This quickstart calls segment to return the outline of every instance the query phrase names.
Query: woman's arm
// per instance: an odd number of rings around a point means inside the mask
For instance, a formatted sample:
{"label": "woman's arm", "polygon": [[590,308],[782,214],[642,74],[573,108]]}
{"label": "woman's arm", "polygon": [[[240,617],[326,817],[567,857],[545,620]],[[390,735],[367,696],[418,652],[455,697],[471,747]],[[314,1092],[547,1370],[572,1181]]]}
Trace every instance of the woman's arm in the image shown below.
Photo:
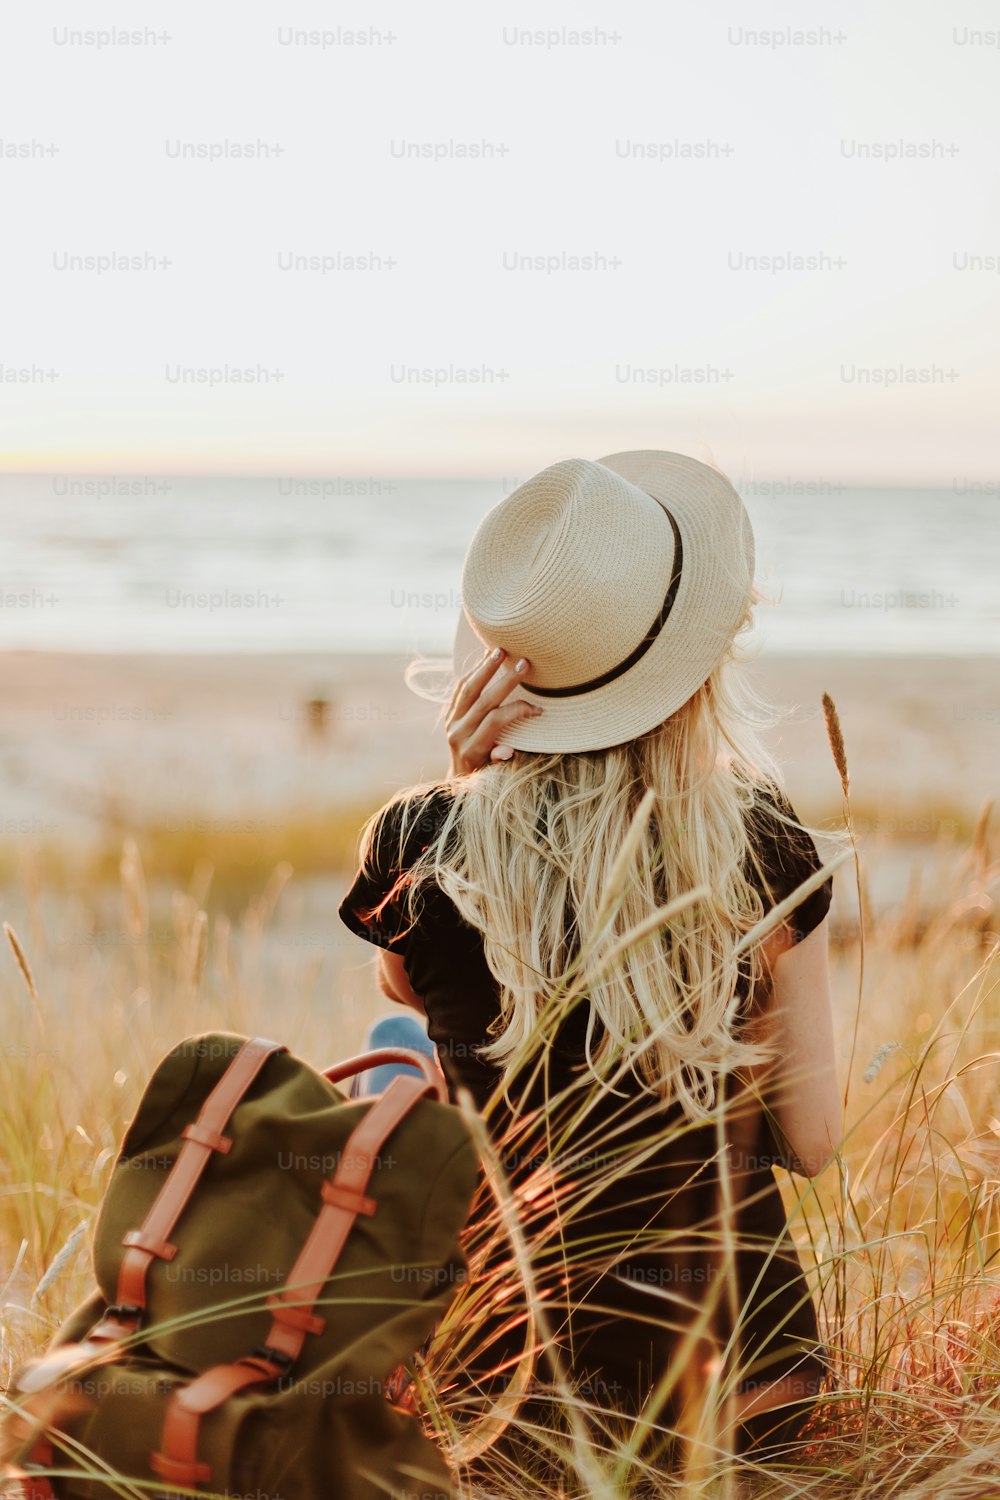
{"label": "woman's arm", "polygon": [[763,1070],[769,1101],[794,1158],[794,1168],[810,1177],[818,1175],[842,1142],[843,1114],[837,1078],[828,961],[828,923],[826,919],[797,944],[781,948],[770,961],[772,988],[764,1025],[765,1034],[775,1043],[776,1059]]}
{"label": "woman's arm", "polygon": [[377,958],[377,976],[379,987],[388,998],[403,1004],[415,1010],[422,1016],[426,1015],[423,1001],[412,988],[406,973],[402,955],[380,948]]}

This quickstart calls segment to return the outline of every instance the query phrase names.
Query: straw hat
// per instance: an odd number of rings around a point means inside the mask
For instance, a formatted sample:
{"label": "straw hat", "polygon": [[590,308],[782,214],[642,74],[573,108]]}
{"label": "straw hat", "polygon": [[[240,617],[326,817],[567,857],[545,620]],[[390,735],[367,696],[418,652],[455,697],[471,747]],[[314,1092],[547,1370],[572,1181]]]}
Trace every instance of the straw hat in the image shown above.
{"label": "straw hat", "polygon": [[462,609],[454,647],[455,674],[464,676],[483,659],[484,648],[501,646],[513,660],[524,655],[531,666],[516,695],[543,706],[543,714],[526,718],[504,730],[499,742],[531,751],[578,751],[603,748],[630,740],[663,721],[687,701],[726,653],[749,603],[754,567],[754,540],[749,518],[736,490],[719,472],[690,457],[668,452],[643,450],[613,454],[600,460],[568,459],[551,465],[513,491],[483,517],[467,550],[461,578]]}

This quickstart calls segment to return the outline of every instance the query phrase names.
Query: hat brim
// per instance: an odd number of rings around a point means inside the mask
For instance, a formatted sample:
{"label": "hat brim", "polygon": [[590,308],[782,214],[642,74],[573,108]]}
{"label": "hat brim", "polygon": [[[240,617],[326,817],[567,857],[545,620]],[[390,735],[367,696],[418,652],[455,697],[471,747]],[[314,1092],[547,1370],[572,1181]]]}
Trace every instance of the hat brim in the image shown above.
{"label": "hat brim", "polygon": [[[699,689],[728,650],[749,604],[755,561],[752,527],[739,495],[724,476],[689,456],[654,450],[637,450],[610,455],[596,461],[654,497],[674,518],[684,547],[681,580],[668,620],[652,646],[621,676],[589,692],[557,698],[532,694],[530,682],[521,683],[514,696],[542,707],[542,715],[527,717],[502,730],[497,742],[528,751],[569,752],[606,748],[633,739],[670,717]],[[457,681],[482,663],[487,643],[476,634],[462,608],[456,633],[452,660]]]}

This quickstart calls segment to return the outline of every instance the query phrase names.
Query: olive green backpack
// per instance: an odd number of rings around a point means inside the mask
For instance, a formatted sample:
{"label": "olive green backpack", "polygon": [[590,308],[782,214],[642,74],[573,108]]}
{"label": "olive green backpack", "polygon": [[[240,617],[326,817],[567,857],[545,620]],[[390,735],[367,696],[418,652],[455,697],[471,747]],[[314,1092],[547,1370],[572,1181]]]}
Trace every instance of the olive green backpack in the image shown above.
{"label": "olive green backpack", "polygon": [[[18,1372],[4,1426],[5,1494],[32,1500],[106,1500],[112,1496],[173,1497],[180,1493],[273,1500],[449,1500],[452,1489],[445,1460],[412,1409],[405,1362],[429,1338],[467,1270],[459,1236],[469,1213],[480,1163],[470,1133],[435,1063],[417,1053],[381,1049],[320,1073],[274,1042],[218,1033],[189,1038],[167,1055],[154,1072],[126,1134],[97,1218],[93,1250],[97,1289],[60,1329],[47,1352]],[[391,1059],[420,1067],[422,1075],[398,1074],[381,1095],[350,1099],[335,1083]]]}

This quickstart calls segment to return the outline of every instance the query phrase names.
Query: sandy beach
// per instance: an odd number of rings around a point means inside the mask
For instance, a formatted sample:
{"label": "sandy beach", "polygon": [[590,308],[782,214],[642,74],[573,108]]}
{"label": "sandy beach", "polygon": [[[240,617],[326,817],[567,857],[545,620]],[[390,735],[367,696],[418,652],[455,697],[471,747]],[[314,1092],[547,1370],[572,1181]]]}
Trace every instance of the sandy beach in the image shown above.
{"label": "sandy beach", "polygon": [[[104,870],[114,869],[123,830],[134,831],[142,848],[152,827],[171,844],[175,880],[205,853],[224,882],[218,842],[229,840],[229,871],[259,879],[266,862],[289,858],[302,878],[329,875],[342,885],[363,819],[404,784],[444,776],[448,763],[441,710],[405,687],[403,655],[109,655],[24,652],[0,656],[4,710],[0,750],[3,869],[16,870],[26,850],[75,850],[104,845]],[[918,867],[927,890],[954,864],[955,840],[966,840],[985,801],[996,795],[1000,697],[991,660],[914,657],[851,658],[832,655],[760,658],[749,671],[763,700],[786,709],[786,717],[764,737],[783,767],[790,795],[802,819],[822,827],[841,827],[842,799],[825,732],[820,697],[827,690],[838,705],[850,760],[852,802],[873,903],[880,908],[902,899]],[[838,878],[835,908],[853,925],[853,879]],[[338,829],[327,845],[325,826]]]}
{"label": "sandy beach", "polygon": [[[175,940],[174,891],[186,889],[204,901],[203,868],[212,868],[211,912],[228,911],[236,922],[280,862],[295,870],[256,959],[259,1021],[266,1028],[271,994],[317,994],[316,1011],[339,1015],[343,1038],[329,1050],[360,1045],[366,1020],[385,1006],[372,973],[373,949],[341,925],[335,910],[353,872],[358,833],[365,817],[406,783],[444,776],[448,761],[440,710],[405,687],[403,655],[111,655],[26,652],[0,655],[3,713],[0,735],[0,896],[4,917],[24,933],[54,995],[130,988],[132,948],[118,888],[118,865],[125,833],[134,834],[151,888],[163,955]],[[842,827],[842,798],[822,719],[821,694],[827,690],[839,707],[851,766],[851,792],[871,909],[888,912],[920,882],[921,910],[944,898],[978,812],[997,789],[998,700],[993,662],[942,658],[853,658],[832,656],[759,659],[750,672],[757,692],[788,714],[766,737],[784,769],[790,794],[802,819],[826,829]],[[849,866],[836,877],[832,926],[849,940],[858,920],[854,874]]]}
{"label": "sandy beach", "polygon": [[[113,808],[135,822],[180,814],[219,819],[312,806],[376,806],[407,781],[442,776],[448,763],[440,709],[414,695],[403,682],[403,655],[108,655],[22,652],[0,656],[3,709],[0,753],[4,838],[77,837]],[[868,830],[924,841],[955,833],[957,817],[973,818],[997,787],[1000,691],[994,661],[927,657],[852,658],[831,656],[761,658],[749,670],[763,698],[790,711],[766,739],[785,768],[789,790],[804,817],[830,816],[840,803],[839,783],[828,752],[820,702],[824,690],[838,703],[851,765],[851,791]]]}

